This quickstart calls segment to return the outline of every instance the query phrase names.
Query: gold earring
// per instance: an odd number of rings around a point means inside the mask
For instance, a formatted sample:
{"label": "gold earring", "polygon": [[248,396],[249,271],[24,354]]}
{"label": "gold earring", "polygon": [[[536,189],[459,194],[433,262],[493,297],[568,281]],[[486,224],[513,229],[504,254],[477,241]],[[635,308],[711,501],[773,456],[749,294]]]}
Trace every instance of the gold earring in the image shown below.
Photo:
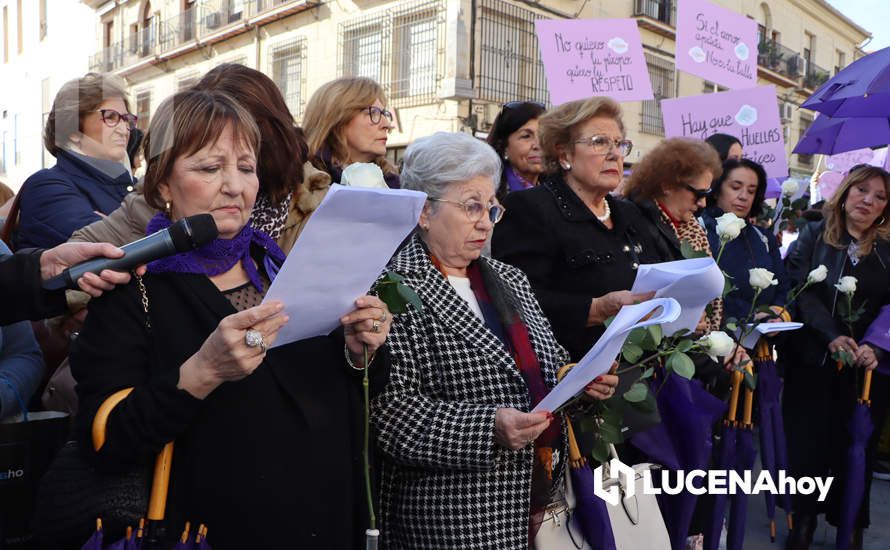
{"label": "gold earring", "polygon": [[170,218],[172,214],[171,204],[168,200],[165,203],[165,214],[166,214],[168,218]]}

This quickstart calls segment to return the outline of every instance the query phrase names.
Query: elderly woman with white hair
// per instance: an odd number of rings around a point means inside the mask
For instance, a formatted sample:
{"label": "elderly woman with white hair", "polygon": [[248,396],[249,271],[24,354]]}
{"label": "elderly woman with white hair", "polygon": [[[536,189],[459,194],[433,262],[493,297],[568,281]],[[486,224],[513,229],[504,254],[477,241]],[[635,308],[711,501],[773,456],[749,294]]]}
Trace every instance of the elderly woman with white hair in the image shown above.
{"label": "elderly woman with white hair", "polygon": [[[504,210],[495,198],[500,177],[501,161],[490,147],[465,133],[439,133],[413,142],[404,155],[401,181],[403,188],[425,191],[428,196],[415,236],[389,265],[420,295],[424,308],[400,315],[393,323],[389,340],[392,362],[389,384],[374,402],[372,415],[383,455],[381,496],[383,537],[389,549],[458,548],[527,548],[547,506],[563,483],[565,440],[561,419],[546,411],[528,412],[555,385],[557,369],[569,361],[568,353],[557,342],[525,276],[520,270],[482,255],[483,247]],[[590,399],[605,399],[613,395],[618,377],[604,374],[585,389]]]}

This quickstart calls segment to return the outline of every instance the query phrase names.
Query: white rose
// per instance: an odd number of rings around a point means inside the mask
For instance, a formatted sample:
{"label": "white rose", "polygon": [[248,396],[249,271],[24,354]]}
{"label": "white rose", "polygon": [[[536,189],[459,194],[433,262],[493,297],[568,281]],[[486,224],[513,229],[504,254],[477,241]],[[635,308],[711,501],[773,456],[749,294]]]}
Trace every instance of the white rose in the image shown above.
{"label": "white rose", "polygon": [[799,190],[799,185],[796,180],[792,179],[788,179],[781,183],[781,192],[782,196],[787,197],[791,197],[795,195]]}
{"label": "white rose", "polygon": [[855,293],[858,280],[852,276],[844,276],[839,279],[838,283],[834,285],[836,289],[845,294],[851,296]]}
{"label": "white rose", "polygon": [[745,227],[746,223],[745,220],[730,212],[728,212],[717,218],[716,232],[721,241],[730,241],[738,237],[741,231]]}
{"label": "white rose", "polygon": [[381,168],[377,165],[373,163],[352,163],[343,170],[340,183],[341,185],[368,188],[379,188],[388,189]]}
{"label": "white rose", "polygon": [[754,268],[749,270],[749,283],[752,288],[763,290],[767,289],[770,286],[777,285],[778,281],[774,278],[774,274],[769,270],[762,268]]}
{"label": "white rose", "polygon": [[732,338],[723,331],[714,331],[700,338],[698,342],[702,347],[706,354],[710,356],[715,362],[720,357],[725,357],[731,354],[736,344]]}
{"label": "white rose", "polygon": [[827,276],[827,266],[820,264],[819,266],[811,271],[810,272],[807,277],[807,283],[813,284],[821,282],[825,280]]}

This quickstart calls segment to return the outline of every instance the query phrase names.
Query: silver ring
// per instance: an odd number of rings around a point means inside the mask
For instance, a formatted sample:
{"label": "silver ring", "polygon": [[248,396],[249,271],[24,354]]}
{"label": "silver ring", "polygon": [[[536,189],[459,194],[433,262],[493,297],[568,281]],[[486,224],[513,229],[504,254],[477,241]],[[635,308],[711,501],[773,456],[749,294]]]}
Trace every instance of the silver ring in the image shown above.
{"label": "silver ring", "polygon": [[255,329],[248,329],[245,334],[245,344],[250,348],[260,347],[263,353],[266,351],[266,346],[261,332]]}
{"label": "silver ring", "polygon": [[379,320],[380,323],[382,323],[386,321],[388,317],[387,318],[387,314],[385,310],[382,310],[382,314]]}
{"label": "silver ring", "polygon": [[372,325],[372,332],[377,333],[379,333],[381,324],[380,326],[381,321],[375,320]]}

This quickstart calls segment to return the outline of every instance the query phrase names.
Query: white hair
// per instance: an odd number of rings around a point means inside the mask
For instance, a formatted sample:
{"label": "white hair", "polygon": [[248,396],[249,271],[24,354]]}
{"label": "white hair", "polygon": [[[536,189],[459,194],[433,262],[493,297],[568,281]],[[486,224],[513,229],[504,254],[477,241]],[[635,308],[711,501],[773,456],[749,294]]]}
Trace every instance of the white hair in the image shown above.
{"label": "white hair", "polygon": [[466,133],[438,132],[432,135],[418,139],[409,146],[404,154],[400,176],[400,184],[402,188],[425,192],[431,198],[440,198],[449,185],[464,182],[477,177],[484,177],[491,180],[494,190],[500,182],[502,166],[498,155],[490,145]]}

